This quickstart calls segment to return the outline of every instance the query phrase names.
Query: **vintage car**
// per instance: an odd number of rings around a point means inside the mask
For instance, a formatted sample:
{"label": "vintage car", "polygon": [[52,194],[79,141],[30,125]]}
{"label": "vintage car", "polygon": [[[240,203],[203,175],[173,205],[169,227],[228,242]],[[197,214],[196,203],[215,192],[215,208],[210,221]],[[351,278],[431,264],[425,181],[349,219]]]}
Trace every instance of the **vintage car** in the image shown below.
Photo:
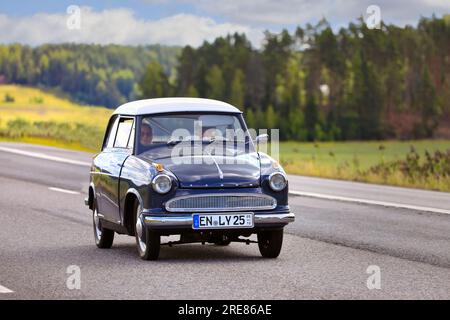
{"label": "vintage car", "polygon": [[[288,206],[288,184],[285,172],[277,162],[265,153],[258,152],[255,145],[268,138],[267,134],[252,139],[247,128],[240,110],[233,106],[216,100],[193,98],[163,98],[136,101],[124,104],[115,110],[108,124],[101,152],[94,156],[91,168],[89,191],[85,202],[92,211],[95,241],[98,248],[111,248],[115,233],[135,236],[138,252],[141,258],[147,260],[156,260],[159,255],[162,236],[179,235],[179,240],[166,243],[170,245],[199,242],[224,246],[231,242],[258,243],[261,256],[274,259],[279,255],[282,245],[284,227],[295,219]],[[248,239],[255,233],[257,241]]]}

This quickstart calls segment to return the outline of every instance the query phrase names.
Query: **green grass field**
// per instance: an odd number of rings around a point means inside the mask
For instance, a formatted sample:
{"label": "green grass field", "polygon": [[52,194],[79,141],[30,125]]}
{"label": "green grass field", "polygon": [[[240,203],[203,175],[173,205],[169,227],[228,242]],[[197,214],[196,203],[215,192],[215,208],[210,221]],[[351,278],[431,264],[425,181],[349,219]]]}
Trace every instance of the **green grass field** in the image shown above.
{"label": "green grass field", "polygon": [[[450,191],[450,141],[423,140],[419,141],[381,141],[359,142],[319,142],[315,143],[285,142],[280,143],[280,161],[288,173],[402,186],[422,188],[445,191]],[[0,85],[0,141],[18,141],[92,152],[98,151],[106,125],[112,111],[106,108],[80,105],[34,88],[11,85]],[[426,151],[431,153],[449,150],[449,154],[428,160],[424,156]],[[405,161],[410,155],[411,146],[420,157],[417,162]],[[373,170],[381,166],[383,170]]]}
{"label": "green grass field", "polygon": [[12,85],[0,85],[0,140],[18,141],[56,146],[85,151],[97,150],[101,142],[107,122],[113,110],[94,106],[83,106],[35,88]]}
{"label": "green grass field", "polygon": [[[420,174],[411,179],[397,170],[388,175],[382,175],[371,172],[371,168],[381,165],[387,166],[391,163],[404,161],[413,147],[420,157],[418,162],[423,165],[426,161],[425,152],[427,151],[432,154],[437,151],[445,151],[450,150],[450,141],[436,140],[422,140],[418,141],[379,141],[357,142],[319,142],[315,143],[285,142],[280,143],[280,160],[287,173],[330,178],[377,183],[446,191],[450,191],[450,177],[431,175],[423,178]],[[415,170],[420,171],[421,167]]]}
{"label": "green grass field", "polygon": [[[54,95],[35,88],[26,87],[14,85],[0,85],[0,127],[5,127],[8,121],[21,118],[31,122],[40,121],[53,121],[59,123],[71,123],[69,124],[79,123],[94,127],[104,128],[112,112],[112,110],[106,108],[93,106],[83,106],[72,102],[68,100],[57,97]],[[7,96],[11,96],[14,101],[7,101]]]}

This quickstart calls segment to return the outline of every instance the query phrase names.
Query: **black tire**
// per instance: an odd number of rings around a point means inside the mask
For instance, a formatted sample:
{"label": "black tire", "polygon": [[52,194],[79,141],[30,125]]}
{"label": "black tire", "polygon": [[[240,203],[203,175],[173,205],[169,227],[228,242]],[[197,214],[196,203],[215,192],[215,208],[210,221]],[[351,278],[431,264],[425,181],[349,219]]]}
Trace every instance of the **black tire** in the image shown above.
{"label": "black tire", "polygon": [[266,230],[258,232],[257,236],[258,240],[258,244],[259,250],[262,256],[266,258],[277,258],[279,255],[282,247],[283,237],[283,228],[278,230]]}
{"label": "black tire", "polygon": [[104,228],[102,225],[101,220],[98,216],[97,205],[96,201],[94,199],[93,207],[92,212],[93,210],[93,224],[94,236],[95,242],[97,247],[103,249],[108,249],[112,246],[114,238],[114,231],[109,229]]}
{"label": "black tire", "polygon": [[160,235],[157,233],[146,228],[140,216],[141,207],[138,201],[136,201],[134,207],[134,220],[135,236],[137,248],[140,258],[144,260],[157,260],[159,256],[160,250]]}

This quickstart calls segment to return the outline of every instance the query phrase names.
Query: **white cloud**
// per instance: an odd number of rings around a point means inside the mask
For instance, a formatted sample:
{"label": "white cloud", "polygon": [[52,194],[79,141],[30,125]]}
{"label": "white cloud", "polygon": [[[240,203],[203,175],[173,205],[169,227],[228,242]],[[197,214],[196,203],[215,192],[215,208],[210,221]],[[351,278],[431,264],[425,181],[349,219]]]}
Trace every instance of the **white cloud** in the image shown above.
{"label": "white cloud", "polygon": [[235,23],[242,23],[257,26],[265,26],[269,24],[281,26],[294,25],[303,25],[309,22],[317,21],[323,17],[332,22],[334,26],[339,25],[345,25],[363,15],[369,5],[378,5],[381,9],[382,19],[386,21],[400,25],[409,24],[415,24],[421,16],[430,16],[434,13],[438,15],[450,13],[450,1],[444,0],[350,0],[256,0],[183,0],[208,13],[222,16]]}
{"label": "white cloud", "polygon": [[[191,3],[198,15],[178,13],[160,19],[148,20],[137,18],[132,10],[125,8],[119,8],[96,11],[88,7],[81,8],[81,30],[69,30],[66,25],[69,15],[64,12],[58,14],[40,13],[25,17],[8,16],[0,13],[0,43],[9,43],[16,42],[37,45],[45,43],[59,43],[66,42],[108,44],[112,43],[128,45],[147,44],[186,45],[199,46],[205,40],[211,41],[217,37],[236,32],[245,33],[255,46],[259,47],[263,38],[263,29],[278,30],[282,27],[288,27],[313,23],[324,17],[329,21],[334,28],[345,26],[365,13],[368,6],[374,4],[380,7],[383,21],[400,25],[411,24],[415,25],[421,16],[429,17],[433,12],[439,16],[445,13],[450,13],[450,0],[400,0],[396,1],[382,0],[276,0],[177,0],[171,5],[183,2]],[[169,5],[171,0],[140,0],[150,4]],[[222,22],[218,22],[209,16],[218,17]]]}
{"label": "white cloud", "polygon": [[81,29],[70,30],[67,26],[68,13],[57,14],[39,13],[29,17],[22,17],[18,18],[0,14],[0,43],[7,43],[18,42],[33,45],[48,43],[60,43],[64,42],[110,44],[110,43],[128,45],[146,44],[187,45],[198,46],[205,40],[212,40],[217,37],[236,32],[245,33],[254,44],[258,45],[263,37],[262,30],[235,23],[217,23],[211,18],[182,13],[156,20],[148,20],[138,19],[131,10],[122,8],[99,11],[95,11],[88,7],[81,7]]}

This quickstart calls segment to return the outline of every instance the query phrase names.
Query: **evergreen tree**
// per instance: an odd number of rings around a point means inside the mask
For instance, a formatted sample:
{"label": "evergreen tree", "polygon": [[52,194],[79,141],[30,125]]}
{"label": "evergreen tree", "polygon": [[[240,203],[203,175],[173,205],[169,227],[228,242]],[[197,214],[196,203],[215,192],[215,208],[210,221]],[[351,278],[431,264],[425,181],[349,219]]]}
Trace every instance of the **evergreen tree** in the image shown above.
{"label": "evergreen tree", "polygon": [[225,86],[225,82],[223,78],[223,74],[220,68],[216,65],[215,65],[210,68],[210,69],[206,75],[205,80],[206,80],[207,92],[206,96],[209,98],[214,99],[222,100],[224,96]]}
{"label": "evergreen tree", "polygon": [[307,99],[307,103],[305,109],[305,126],[307,133],[306,132],[306,137],[308,141],[313,141],[315,140],[316,126],[318,123],[318,112],[316,103],[314,98],[311,94]]}
{"label": "evergreen tree", "polygon": [[245,91],[244,82],[245,84],[244,73],[239,69],[238,68],[235,72],[231,86],[231,91],[229,100],[231,104],[241,109],[242,110],[244,110],[245,95]]}
{"label": "evergreen tree", "polygon": [[142,93],[143,98],[154,98],[165,97],[170,95],[170,91],[169,82],[167,77],[162,67],[156,62],[151,62],[148,66],[144,75],[140,83],[140,89]]}

